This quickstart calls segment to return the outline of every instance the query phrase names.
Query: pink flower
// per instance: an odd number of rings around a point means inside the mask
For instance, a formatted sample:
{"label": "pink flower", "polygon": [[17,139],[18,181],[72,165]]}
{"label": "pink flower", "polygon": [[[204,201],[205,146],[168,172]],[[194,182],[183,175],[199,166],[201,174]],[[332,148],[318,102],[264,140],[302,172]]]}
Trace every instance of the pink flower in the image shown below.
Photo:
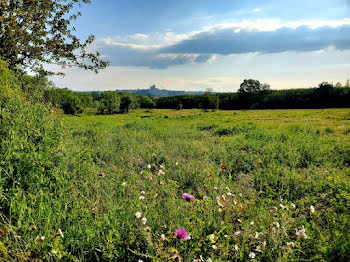
{"label": "pink flower", "polygon": [[183,193],[182,196],[183,199],[187,201],[193,201],[194,200],[194,196],[191,195],[187,193]]}
{"label": "pink flower", "polygon": [[184,228],[178,228],[175,232],[175,234],[178,239],[182,239],[187,240],[188,235]]}
{"label": "pink flower", "polygon": [[102,173],[98,176],[101,178],[105,177],[105,173],[104,172],[100,172]]}

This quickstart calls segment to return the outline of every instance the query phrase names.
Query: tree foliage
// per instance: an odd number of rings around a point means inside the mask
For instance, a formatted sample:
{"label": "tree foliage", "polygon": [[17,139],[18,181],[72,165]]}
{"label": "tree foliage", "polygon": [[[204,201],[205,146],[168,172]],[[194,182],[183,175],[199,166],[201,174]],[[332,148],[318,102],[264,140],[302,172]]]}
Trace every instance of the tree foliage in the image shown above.
{"label": "tree foliage", "polygon": [[80,12],[74,13],[71,12],[74,6],[84,3],[90,4],[90,0],[0,0],[0,57],[7,62],[12,69],[29,69],[36,72],[43,73],[54,73],[44,70],[43,64],[54,64],[63,68],[68,67],[77,66],[81,68],[91,70],[95,72],[106,67],[108,63],[100,59],[100,53],[90,53],[87,48],[94,40],[94,36],[90,35],[85,41],[81,41],[74,33],[75,29],[71,24],[80,14]]}
{"label": "tree foliage", "polygon": [[239,93],[253,93],[270,90],[270,85],[266,84],[261,84],[260,81],[252,79],[245,79],[241,84],[239,89]]}

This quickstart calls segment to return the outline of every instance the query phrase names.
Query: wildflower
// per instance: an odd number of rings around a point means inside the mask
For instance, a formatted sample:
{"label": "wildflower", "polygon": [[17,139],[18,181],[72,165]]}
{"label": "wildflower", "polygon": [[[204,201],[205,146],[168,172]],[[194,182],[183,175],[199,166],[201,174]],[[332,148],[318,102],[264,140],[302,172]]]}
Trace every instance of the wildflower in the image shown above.
{"label": "wildflower", "polygon": [[186,240],[191,240],[192,237],[189,233]]}
{"label": "wildflower", "polygon": [[221,165],[222,168],[225,168],[226,166],[225,162],[224,164],[223,162]]}
{"label": "wildflower", "polygon": [[217,246],[216,245],[212,245],[212,247],[215,251],[217,248]]}
{"label": "wildflower", "polygon": [[238,245],[235,245],[234,248],[237,252],[239,249]]}
{"label": "wildflower", "polygon": [[186,240],[188,235],[185,229],[183,228],[178,228],[175,232],[175,234],[178,239],[182,239]]}
{"label": "wildflower", "polygon": [[233,200],[234,205],[237,205],[239,203],[235,200]]}
{"label": "wildflower", "polygon": [[144,200],[145,196],[141,195],[139,198],[139,200]]}
{"label": "wildflower", "polygon": [[161,175],[165,175],[165,172],[161,170],[159,170],[158,173],[159,177]]}
{"label": "wildflower", "polygon": [[126,186],[126,182],[123,182],[122,185],[124,188]]}
{"label": "wildflower", "polygon": [[296,230],[296,234],[295,232],[296,236],[300,237],[298,236],[305,238],[303,239],[307,239],[307,237],[304,226],[303,227],[295,229]]}
{"label": "wildflower", "polygon": [[64,235],[62,231],[61,230],[61,229],[57,229],[56,232],[56,237],[62,237],[63,239]]}
{"label": "wildflower", "polygon": [[239,236],[241,233],[242,232],[238,231],[234,233],[235,236]]}
{"label": "wildflower", "polygon": [[222,194],[222,198],[225,202],[226,200],[226,198],[224,194]]}
{"label": "wildflower", "polygon": [[145,195],[145,191],[141,191],[140,193],[141,195]]}
{"label": "wildflower", "polygon": [[218,212],[220,212],[221,214],[222,210],[221,207],[220,209],[219,207]]}
{"label": "wildflower", "polygon": [[159,169],[165,169],[165,166],[161,164],[159,167],[161,168]]}
{"label": "wildflower", "polygon": [[183,199],[187,201],[193,201],[194,200],[194,196],[191,195],[187,193],[183,193],[182,196]]}
{"label": "wildflower", "polygon": [[52,249],[51,252],[53,255],[57,255],[59,253],[54,249]]}
{"label": "wildflower", "polygon": [[176,162],[175,161],[175,165],[178,165],[180,163]]}
{"label": "wildflower", "polygon": [[141,212],[136,212],[135,214],[136,218],[141,218]]}
{"label": "wildflower", "polygon": [[143,217],[141,220],[142,223],[145,224],[146,224],[147,220],[147,218]]}
{"label": "wildflower", "polygon": [[102,173],[98,176],[101,178],[105,177],[105,173],[104,172],[100,172]]}
{"label": "wildflower", "polygon": [[151,164],[148,164],[147,167],[149,169],[151,169]]}
{"label": "wildflower", "polygon": [[259,244],[255,249],[255,251],[260,252],[261,252],[261,248]]}
{"label": "wildflower", "polygon": [[292,242],[286,242],[287,247],[294,247],[295,246],[294,242],[290,241]]}
{"label": "wildflower", "polygon": [[275,221],[277,222],[273,222],[273,225],[275,225],[277,229],[281,227],[280,226],[279,222]]}
{"label": "wildflower", "polygon": [[259,238],[259,232],[255,232],[253,235],[254,238],[257,239]]}
{"label": "wildflower", "polygon": [[216,242],[215,241],[215,236],[216,235],[213,234],[209,235],[209,238],[212,243]]}
{"label": "wildflower", "polygon": [[250,252],[249,257],[250,258],[254,259],[256,255],[255,254],[254,252]]}
{"label": "wildflower", "polygon": [[228,196],[232,196],[233,194],[230,192],[227,193]]}
{"label": "wildflower", "polygon": [[35,242],[38,243],[44,240],[46,238],[43,236],[40,237],[38,236],[35,238]]}
{"label": "wildflower", "polygon": [[291,208],[295,209],[296,207],[297,206],[293,203],[291,203]]}
{"label": "wildflower", "polygon": [[161,240],[164,241],[165,241],[165,234],[161,234]]}
{"label": "wildflower", "polygon": [[279,206],[281,209],[285,209],[287,208],[280,203]]}
{"label": "wildflower", "polygon": [[228,187],[225,188],[227,189],[225,190],[230,191],[230,188]]}
{"label": "wildflower", "polygon": [[251,220],[250,225],[254,225],[254,221],[252,221]]}
{"label": "wildflower", "polygon": [[315,211],[315,207],[312,205],[310,205],[309,209],[311,213],[314,213]]}
{"label": "wildflower", "polygon": [[218,190],[218,187],[214,187],[215,190]]}
{"label": "wildflower", "polygon": [[226,238],[228,238],[228,235],[226,234],[223,236]]}
{"label": "wildflower", "polygon": [[224,205],[220,202],[220,198],[218,197],[216,197],[217,202],[220,207],[224,207]]}

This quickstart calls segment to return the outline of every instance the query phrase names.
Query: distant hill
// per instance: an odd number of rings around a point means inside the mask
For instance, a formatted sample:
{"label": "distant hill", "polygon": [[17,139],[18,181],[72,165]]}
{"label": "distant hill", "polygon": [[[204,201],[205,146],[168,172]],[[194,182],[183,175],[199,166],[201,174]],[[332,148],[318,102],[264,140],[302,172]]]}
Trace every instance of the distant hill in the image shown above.
{"label": "distant hill", "polygon": [[164,97],[189,94],[195,95],[199,95],[204,94],[204,92],[196,91],[177,91],[162,89],[157,89],[155,85],[151,85],[149,89],[144,89],[130,90],[132,89],[126,90],[116,90],[114,91],[118,92],[135,93],[141,95],[146,95],[154,97]]}

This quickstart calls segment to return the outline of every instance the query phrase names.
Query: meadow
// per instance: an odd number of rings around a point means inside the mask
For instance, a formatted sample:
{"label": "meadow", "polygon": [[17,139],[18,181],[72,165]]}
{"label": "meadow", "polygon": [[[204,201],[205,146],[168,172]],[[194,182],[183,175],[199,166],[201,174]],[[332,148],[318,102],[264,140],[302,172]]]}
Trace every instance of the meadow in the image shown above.
{"label": "meadow", "polygon": [[[200,110],[137,109],[127,114],[97,115],[91,109],[78,116],[49,113],[50,124],[47,128],[56,135],[44,143],[51,143],[49,152],[45,152],[45,160],[39,153],[29,160],[46,166],[31,167],[31,173],[41,173],[36,178],[14,187],[9,206],[8,220],[1,224],[0,252],[4,260],[87,261],[330,261],[347,261],[350,256],[349,208],[350,140],[350,109],[298,110],[250,110],[205,112]],[[58,142],[52,143],[58,137]]]}

